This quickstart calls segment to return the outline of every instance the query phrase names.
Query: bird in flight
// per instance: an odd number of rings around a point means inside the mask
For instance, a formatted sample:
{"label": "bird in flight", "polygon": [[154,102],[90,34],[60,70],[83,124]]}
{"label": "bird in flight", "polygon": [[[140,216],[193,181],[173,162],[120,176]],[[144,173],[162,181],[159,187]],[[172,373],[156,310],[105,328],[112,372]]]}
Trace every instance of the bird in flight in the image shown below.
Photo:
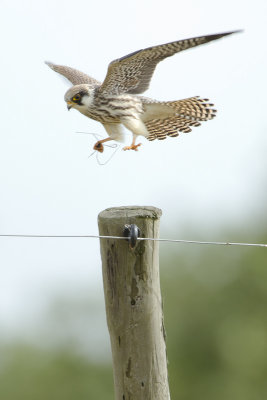
{"label": "bird in flight", "polygon": [[175,137],[181,132],[190,132],[192,127],[199,126],[201,121],[211,120],[215,117],[216,111],[208,99],[203,99],[197,96],[175,101],[159,101],[138,95],[148,89],[154,70],[159,62],[179,52],[223,37],[240,31],[229,32],[198,37],[176,41],[140,50],[113,61],[109,64],[106,76],[102,83],[82,72],[67,66],[57,65],[50,62],[45,62],[51,69],[67,78],[74,85],[64,94],[68,110],[74,108],[86,116],[101,123],[104,127],[109,136],[95,143],[94,149],[102,153],[104,149],[103,144],[110,140],[123,141],[123,126],[132,132],[133,138],[131,145],[123,148],[123,150],[137,150],[141,144],[136,144],[137,136],[142,135],[151,141],[156,139],[163,140],[168,136]]}

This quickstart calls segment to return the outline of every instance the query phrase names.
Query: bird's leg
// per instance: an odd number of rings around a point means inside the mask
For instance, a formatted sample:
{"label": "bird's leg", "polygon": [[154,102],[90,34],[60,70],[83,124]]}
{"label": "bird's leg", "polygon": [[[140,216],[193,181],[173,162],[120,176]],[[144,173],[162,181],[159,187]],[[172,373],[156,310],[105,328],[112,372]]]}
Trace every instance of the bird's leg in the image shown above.
{"label": "bird's leg", "polygon": [[130,146],[126,146],[122,149],[125,151],[126,150],[133,150],[138,151],[138,147],[141,146],[141,143],[140,143],[136,145],[135,143],[137,136],[134,135],[133,138],[133,140]]}
{"label": "bird's leg", "polygon": [[93,148],[95,150],[101,152],[99,153],[103,153],[104,150],[103,143],[108,141],[113,139],[109,137],[104,139],[103,139],[96,142]]}

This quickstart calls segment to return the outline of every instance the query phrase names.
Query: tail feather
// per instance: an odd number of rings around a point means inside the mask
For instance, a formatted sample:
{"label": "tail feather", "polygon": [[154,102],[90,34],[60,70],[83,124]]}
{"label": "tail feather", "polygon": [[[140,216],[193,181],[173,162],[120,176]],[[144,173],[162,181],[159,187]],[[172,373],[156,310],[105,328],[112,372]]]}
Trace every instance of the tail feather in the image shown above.
{"label": "tail feather", "polygon": [[149,133],[148,140],[153,140],[157,139],[162,140],[169,136],[174,137],[179,135],[179,132],[190,132],[192,127],[201,126],[200,121],[206,121],[212,119],[216,116],[216,110],[212,108],[214,105],[210,103],[208,99],[202,99],[197,96],[186,99],[168,102],[159,102],[144,100],[144,106],[145,112],[142,118]]}

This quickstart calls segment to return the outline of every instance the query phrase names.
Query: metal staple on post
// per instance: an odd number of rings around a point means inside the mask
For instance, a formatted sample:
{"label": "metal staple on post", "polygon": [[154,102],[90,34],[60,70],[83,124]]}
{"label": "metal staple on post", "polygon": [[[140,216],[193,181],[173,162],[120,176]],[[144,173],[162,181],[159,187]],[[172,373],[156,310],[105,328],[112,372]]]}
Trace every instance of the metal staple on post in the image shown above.
{"label": "metal staple on post", "polygon": [[138,238],[140,235],[140,229],[136,226],[138,225],[132,224],[130,225],[126,224],[123,231],[124,235],[127,239],[129,241],[129,245],[131,249],[134,249],[135,245],[136,246]]}

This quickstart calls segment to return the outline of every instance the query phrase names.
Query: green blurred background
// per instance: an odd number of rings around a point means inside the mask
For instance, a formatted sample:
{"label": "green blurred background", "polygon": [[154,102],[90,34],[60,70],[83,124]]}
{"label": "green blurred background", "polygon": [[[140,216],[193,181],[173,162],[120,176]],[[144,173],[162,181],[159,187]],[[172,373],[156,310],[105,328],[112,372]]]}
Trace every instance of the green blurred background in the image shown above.
{"label": "green blurred background", "polygon": [[[161,281],[167,336],[167,348],[169,364],[169,380],[172,399],[195,400],[224,400],[228,399],[243,400],[262,400],[267,398],[267,256],[266,248],[225,247],[173,244],[163,244],[161,248]],[[2,343],[0,365],[0,398],[9,400],[78,399],[114,399],[111,361],[109,352],[100,357],[87,355],[75,342],[75,333],[68,340],[51,345],[45,338],[38,344],[20,340]],[[56,299],[45,320],[45,327],[41,328],[51,336],[53,332],[71,330],[78,320],[84,322],[78,324],[82,332],[85,325],[90,324],[93,313],[100,313],[105,323],[104,306],[101,292],[101,303],[94,304],[84,297]],[[232,232],[224,237],[240,238],[246,240],[250,234],[242,232]],[[258,242],[267,242],[267,232],[253,238]]]}

